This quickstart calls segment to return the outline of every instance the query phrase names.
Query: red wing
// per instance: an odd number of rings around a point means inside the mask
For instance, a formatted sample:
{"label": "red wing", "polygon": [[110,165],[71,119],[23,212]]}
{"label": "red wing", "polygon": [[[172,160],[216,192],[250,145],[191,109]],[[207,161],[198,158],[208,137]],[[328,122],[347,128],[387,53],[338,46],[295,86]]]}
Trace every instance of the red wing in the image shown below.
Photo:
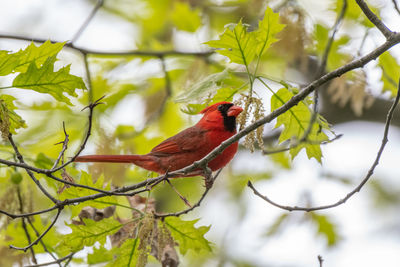
{"label": "red wing", "polygon": [[205,135],[205,131],[200,129],[196,127],[191,127],[179,133],[178,134],[167,139],[152,149],[151,154],[173,154],[183,152],[194,151],[198,149],[206,144]]}

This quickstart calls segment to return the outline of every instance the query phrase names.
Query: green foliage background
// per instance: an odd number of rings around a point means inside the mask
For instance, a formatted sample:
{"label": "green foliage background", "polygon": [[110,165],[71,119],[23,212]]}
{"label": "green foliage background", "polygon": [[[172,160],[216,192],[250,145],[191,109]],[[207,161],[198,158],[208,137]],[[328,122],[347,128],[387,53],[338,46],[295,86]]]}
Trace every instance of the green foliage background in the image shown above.
{"label": "green foliage background", "polygon": [[[237,101],[246,109],[239,121],[241,128],[281,106],[300,90],[300,84],[289,81],[286,75],[289,69],[294,67],[306,73],[311,55],[322,59],[332,31],[330,26],[314,21],[308,26],[308,13],[298,4],[292,5],[292,1],[222,1],[134,1],[105,1],[100,10],[134,24],[138,33],[135,39],[137,50],[148,52],[116,55],[110,52],[83,52],[90,71],[90,79],[85,72],[72,74],[70,63],[60,59],[60,54],[70,53],[71,43],[63,42],[24,43],[18,51],[0,50],[0,129],[3,140],[0,144],[1,159],[16,161],[14,152],[7,139],[12,134],[27,163],[40,168],[51,168],[61,149],[61,145],[53,145],[63,140],[63,121],[70,138],[68,156],[78,149],[87,125],[86,113],[82,108],[106,94],[105,104],[95,108],[93,136],[89,140],[89,149],[98,154],[143,154],[163,140],[194,123],[197,117],[191,117],[207,105],[221,101]],[[190,213],[181,217],[168,217],[163,220],[152,217],[146,209],[139,212],[125,197],[109,196],[65,207],[62,219],[66,223],[50,229],[43,239],[43,243],[33,247],[35,254],[52,253],[60,258],[80,251],[86,246],[94,249],[83,258],[72,257],[72,262],[87,264],[105,263],[116,266],[144,266],[161,260],[151,253],[153,242],[159,242],[163,238],[175,246],[185,266],[207,266],[211,260],[227,261],[234,266],[255,266],[249,259],[226,259],[221,244],[211,244],[207,235],[211,226],[202,224],[201,214]],[[336,136],[335,132],[320,113],[312,120],[314,98],[310,96],[275,120],[272,127],[279,129],[279,138],[271,143],[264,144],[263,137],[266,132],[261,128],[246,137],[241,150],[256,149],[256,154],[274,147],[291,145],[287,151],[264,156],[274,166],[268,171],[240,174],[228,167],[220,178],[222,187],[212,189],[227,191],[235,205],[244,212],[242,196],[248,179],[262,183],[285,171],[290,171],[292,162],[302,152],[310,159],[322,163],[321,144]],[[51,207],[51,202],[36,188],[27,173],[22,169],[0,165],[0,209],[13,213],[26,213]],[[139,182],[154,175],[133,166],[100,164],[85,166],[72,164],[66,167],[66,172],[78,183],[105,190]],[[12,220],[1,215],[0,255],[11,253],[0,261],[4,266],[28,261],[30,254],[8,249],[9,244],[22,247],[28,245],[27,234],[23,228],[21,219]],[[327,247],[337,246],[342,239],[337,223],[327,214],[311,213],[303,216],[300,221],[313,224],[316,236],[322,236]],[[161,184],[142,196],[149,201],[154,197],[157,213],[185,210],[185,204],[167,184]],[[385,52],[378,61],[383,87],[381,94],[389,92],[392,99],[396,94],[400,67],[395,57],[389,52]],[[344,49],[351,41],[350,31],[345,29],[333,42],[327,60],[325,71],[334,70],[357,56]],[[62,184],[44,175],[37,175],[38,179],[52,195],[61,200],[91,195],[94,191],[73,187],[63,188]],[[143,105],[143,110],[136,109],[131,118],[142,118],[133,125],[122,124],[107,126],[107,121],[133,97]],[[193,204],[199,199],[203,189],[202,178],[174,180],[175,187]],[[367,20],[357,5],[350,1],[343,21],[367,33],[374,25]],[[207,32],[206,40],[197,42],[202,50],[197,53],[184,53],[176,42],[180,33],[195,36],[203,31]],[[27,228],[28,234],[33,239],[50,225],[54,212],[33,216]],[[82,209],[89,206],[100,210],[115,205],[115,214],[97,221],[79,217]],[[298,220],[291,214],[283,212],[265,232],[270,236],[277,235],[286,225]],[[105,241],[125,226],[133,224],[135,230],[118,245],[110,249]],[[367,91],[366,74],[357,75],[358,70],[345,75],[347,80],[339,85],[351,88],[363,77],[362,93]],[[136,71],[150,68],[154,70],[140,72],[140,79],[122,78],[116,74],[129,65]],[[391,195],[376,181],[372,186],[378,200]],[[333,1],[325,6],[336,16],[341,12],[342,1]],[[269,92],[269,99],[262,98],[260,91]],[[158,240],[154,241],[154,234],[159,232]],[[39,100],[26,101],[29,96]],[[63,178],[61,169],[56,175]],[[397,197],[391,204],[400,202]],[[72,63],[86,65],[82,61]]]}

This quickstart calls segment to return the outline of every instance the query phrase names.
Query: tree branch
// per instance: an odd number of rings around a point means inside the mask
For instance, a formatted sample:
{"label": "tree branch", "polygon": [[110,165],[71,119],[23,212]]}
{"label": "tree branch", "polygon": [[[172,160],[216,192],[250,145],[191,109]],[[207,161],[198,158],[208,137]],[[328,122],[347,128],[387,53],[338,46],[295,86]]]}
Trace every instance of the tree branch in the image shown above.
{"label": "tree branch", "polygon": [[336,20],[332,29],[331,35],[328,41],[324,51],[317,75],[318,79],[325,71],[327,63],[327,61],[333,42],[339,26],[343,19],[348,5],[347,0],[343,0],[343,5],[341,11]]}
{"label": "tree branch", "polygon": [[37,267],[46,266],[54,264],[59,264],[64,261],[67,260],[71,259],[75,253],[73,252],[71,253],[66,256],[62,258],[60,258],[54,261],[44,263],[40,264],[28,265],[24,267]]}
{"label": "tree branch", "polygon": [[56,168],[60,161],[64,156],[64,154],[68,147],[69,137],[69,136],[66,131],[65,126],[65,122],[63,122],[63,125],[64,137],[65,135],[64,140],[57,144],[63,144],[62,149],[59,154],[59,155],[53,165],[51,169],[52,170],[54,170]]}
{"label": "tree branch", "polygon": [[27,246],[23,247],[18,247],[11,245],[8,247],[18,250],[22,250],[25,252],[33,246],[37,244],[50,230],[54,225],[58,219],[59,216],[62,210],[62,208],[58,208],[58,210],[56,216],[52,222],[46,230],[34,241]]}
{"label": "tree branch", "polygon": [[78,30],[72,38],[70,42],[70,43],[74,43],[77,39],[79,39],[82,34],[92,20],[99,9],[103,6],[104,2],[103,0],[98,0],[97,3],[90,14],[89,15]]}
{"label": "tree branch", "polygon": [[375,169],[379,163],[381,156],[388,141],[388,135],[391,121],[396,107],[400,99],[400,81],[399,79],[398,89],[396,97],[387,114],[387,117],[385,125],[383,138],[375,160],[368,171],[365,177],[360,183],[357,187],[356,187],[343,198],[336,202],[332,204],[314,207],[308,207],[288,206],[279,204],[269,199],[267,196],[263,195],[258,191],[256,189],[249,180],[247,186],[253,190],[254,194],[258,196],[267,202],[274,206],[285,210],[292,211],[307,211],[307,212],[332,208],[343,204],[349,199],[356,193],[360,191],[370,178],[374,172]]}
{"label": "tree branch", "polygon": [[[32,171],[28,169],[24,169],[42,192],[44,194],[54,203],[56,203],[59,201],[53,197],[41,184],[36,178]],[[8,137],[8,139],[13,148],[18,159],[20,163],[24,164],[25,163],[23,157],[19,151],[19,150],[14,141],[12,137],[12,136],[11,132]]]}
{"label": "tree branch", "polygon": [[[43,241],[44,240],[40,240],[40,244],[41,244],[45,252],[46,251],[54,260],[58,260],[57,259],[52,252],[49,251],[46,245]],[[31,228],[32,228],[38,238],[40,235],[40,233],[39,232],[34,225],[30,217],[26,217],[27,220]],[[57,264],[61,267],[61,264],[59,263]],[[32,249],[31,247],[30,249]],[[30,244],[30,241],[29,242]]]}
{"label": "tree branch", "polygon": [[[26,225],[25,218],[22,218],[21,223],[22,223],[22,227],[24,231],[27,238],[28,243],[31,243],[31,237],[29,233]],[[18,185],[17,190],[17,194],[19,205],[19,209],[22,214],[23,212],[23,201],[20,192],[20,188]],[[32,257],[32,261],[36,264],[37,264],[37,260],[33,248],[30,248],[30,250]]]}
{"label": "tree branch", "polygon": [[397,0],[392,0],[392,2],[394,6],[395,9],[400,16],[400,10],[398,5],[396,1]]}
{"label": "tree branch", "polygon": [[386,38],[387,39],[391,39],[389,38],[393,37],[393,33],[369,8],[365,1],[361,0],[356,0],[357,3],[363,12],[366,16],[381,32]]}
{"label": "tree branch", "polygon": [[[155,218],[163,218],[173,216],[178,217],[191,211],[200,206],[205,197],[208,193],[211,188],[212,187],[206,187],[205,190],[200,198],[197,203],[196,203],[191,207],[181,211],[172,213],[160,214],[154,213]],[[220,173],[221,173],[222,169],[221,169],[214,175],[213,179],[213,183],[216,180]]]}
{"label": "tree branch", "polygon": [[[134,50],[112,51],[101,51],[93,49],[89,49],[78,46],[71,43],[66,43],[65,47],[75,50],[83,54],[99,55],[104,56],[122,56],[120,57],[129,56],[157,57],[164,56],[192,56],[204,58],[208,58],[210,55],[214,54],[214,51],[194,52],[186,52],[173,50],[161,51],[154,51]],[[5,39],[10,39],[26,41],[31,41],[39,43],[44,43],[49,39],[36,38],[17,35],[9,34],[0,34],[0,38]],[[57,40],[49,40],[54,43],[57,42],[62,42]]]}

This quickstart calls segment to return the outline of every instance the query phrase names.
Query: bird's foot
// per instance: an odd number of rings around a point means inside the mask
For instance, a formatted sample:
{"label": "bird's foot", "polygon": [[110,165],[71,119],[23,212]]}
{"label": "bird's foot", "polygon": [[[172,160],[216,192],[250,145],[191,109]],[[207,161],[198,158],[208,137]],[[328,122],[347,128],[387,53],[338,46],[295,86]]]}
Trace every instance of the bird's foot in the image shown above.
{"label": "bird's foot", "polygon": [[213,185],[214,181],[214,179],[212,175],[212,170],[208,167],[207,166],[204,170],[204,174],[203,172],[205,184],[206,189],[210,189]]}

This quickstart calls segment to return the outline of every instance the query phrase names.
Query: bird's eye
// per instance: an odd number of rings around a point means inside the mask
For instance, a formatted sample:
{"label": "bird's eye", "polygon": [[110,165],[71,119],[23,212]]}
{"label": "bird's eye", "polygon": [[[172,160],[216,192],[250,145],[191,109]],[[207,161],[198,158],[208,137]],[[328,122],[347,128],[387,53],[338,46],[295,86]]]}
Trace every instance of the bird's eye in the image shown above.
{"label": "bird's eye", "polygon": [[221,111],[223,111],[224,108],[222,104],[218,106],[218,110]]}

